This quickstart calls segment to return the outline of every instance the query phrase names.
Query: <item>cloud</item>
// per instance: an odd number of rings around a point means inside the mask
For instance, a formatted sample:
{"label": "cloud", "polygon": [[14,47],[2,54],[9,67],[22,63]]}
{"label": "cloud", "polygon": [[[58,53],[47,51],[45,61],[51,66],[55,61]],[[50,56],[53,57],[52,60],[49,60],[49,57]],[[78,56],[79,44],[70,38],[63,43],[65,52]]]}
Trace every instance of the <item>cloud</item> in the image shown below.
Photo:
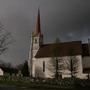
{"label": "cloud", "polygon": [[45,43],[50,42],[54,42],[56,37],[59,37],[61,41],[80,40],[84,41],[82,42],[87,42],[88,37],[90,37],[90,4],[89,6],[90,2],[89,0],[0,0],[0,19],[1,21],[4,25],[6,30],[10,31],[16,41],[16,43],[10,47],[9,51],[4,55],[0,57],[4,59],[4,60],[8,62],[12,62],[13,64],[17,64],[21,63],[26,59],[28,59],[28,56],[30,44],[30,39],[31,33],[35,28],[36,19],[37,15],[37,11],[38,7],[40,7],[41,15],[41,25],[42,31],[44,35],[44,39]]}

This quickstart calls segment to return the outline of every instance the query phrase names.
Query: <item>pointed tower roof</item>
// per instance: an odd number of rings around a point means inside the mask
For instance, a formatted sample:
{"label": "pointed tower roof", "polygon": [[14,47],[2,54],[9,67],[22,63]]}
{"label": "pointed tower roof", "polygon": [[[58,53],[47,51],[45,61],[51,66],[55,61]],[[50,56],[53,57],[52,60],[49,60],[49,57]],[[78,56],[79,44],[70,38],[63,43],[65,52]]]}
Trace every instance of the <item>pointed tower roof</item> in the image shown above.
{"label": "pointed tower roof", "polygon": [[41,30],[40,19],[40,10],[38,9],[37,21],[36,24],[35,31],[33,33],[34,36],[39,35],[43,35],[41,34]]}

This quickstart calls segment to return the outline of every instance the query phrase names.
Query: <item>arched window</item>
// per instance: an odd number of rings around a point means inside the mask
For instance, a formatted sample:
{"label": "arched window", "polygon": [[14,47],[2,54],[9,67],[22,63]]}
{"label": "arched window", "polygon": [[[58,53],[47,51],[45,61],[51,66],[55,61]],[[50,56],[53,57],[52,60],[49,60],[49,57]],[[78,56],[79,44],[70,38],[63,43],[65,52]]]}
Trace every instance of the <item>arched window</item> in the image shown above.
{"label": "arched window", "polygon": [[45,72],[45,61],[43,61],[43,72]]}

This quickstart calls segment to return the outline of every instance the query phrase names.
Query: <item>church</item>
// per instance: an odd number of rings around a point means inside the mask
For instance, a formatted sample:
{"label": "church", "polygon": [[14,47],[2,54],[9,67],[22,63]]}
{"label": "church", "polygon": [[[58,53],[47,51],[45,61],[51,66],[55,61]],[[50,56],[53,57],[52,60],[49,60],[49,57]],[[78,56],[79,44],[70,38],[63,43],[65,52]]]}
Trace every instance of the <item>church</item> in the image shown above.
{"label": "church", "polygon": [[87,61],[85,60],[90,59],[89,54],[89,45],[88,43],[84,43],[84,44],[80,41],[61,42],[48,44],[44,44],[43,39],[43,33],[41,32],[40,17],[40,12],[38,9],[38,13],[36,25],[34,32],[32,32],[31,39],[31,43],[29,57],[28,63],[30,75],[31,76],[35,78],[39,77],[40,78],[55,78],[56,73],[58,74],[58,78],[60,77],[64,78],[68,78],[72,76],[72,75],[77,78],[86,78],[87,76],[87,72],[83,72],[87,70],[87,68],[84,68],[83,63],[83,61]]}

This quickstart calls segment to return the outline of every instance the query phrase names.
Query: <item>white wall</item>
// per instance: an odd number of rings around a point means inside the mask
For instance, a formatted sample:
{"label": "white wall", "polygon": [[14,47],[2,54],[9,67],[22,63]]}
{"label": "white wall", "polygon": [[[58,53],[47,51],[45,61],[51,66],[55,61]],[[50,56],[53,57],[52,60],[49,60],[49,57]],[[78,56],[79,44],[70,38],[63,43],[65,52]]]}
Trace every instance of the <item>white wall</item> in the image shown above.
{"label": "white wall", "polygon": [[3,76],[4,74],[3,70],[0,68],[0,76]]}
{"label": "white wall", "polygon": [[87,56],[83,57],[83,61],[82,59],[83,63],[83,67],[86,68],[90,68],[90,56]]}
{"label": "white wall", "polygon": [[[90,56],[86,56],[82,58],[83,68],[83,69],[86,68],[90,68]],[[89,75],[87,73],[83,73],[82,77],[84,78],[82,79],[88,79],[87,75]]]}
{"label": "white wall", "polygon": [[[33,68],[32,73],[34,77],[38,75],[36,75],[34,74],[36,73],[39,75],[37,76],[48,78],[53,78],[54,74],[55,74],[54,69],[55,71],[54,66],[53,62],[52,64],[53,58],[37,58],[39,59],[33,58],[33,61],[32,70]],[[58,72],[62,72],[64,78],[65,77],[70,77],[70,70],[68,69],[69,67],[68,66],[70,65],[70,61],[69,63],[71,56],[69,57],[70,56],[67,56],[63,57],[59,57],[59,62],[60,60],[59,64],[60,65],[58,66],[63,65],[63,69]],[[77,73],[76,72],[76,77],[78,77],[82,76],[82,59],[81,55],[76,55],[78,56],[72,56],[73,61],[74,59],[77,60],[76,65],[77,65],[76,69],[75,69]],[[43,61],[45,61],[45,72],[43,72]]]}

